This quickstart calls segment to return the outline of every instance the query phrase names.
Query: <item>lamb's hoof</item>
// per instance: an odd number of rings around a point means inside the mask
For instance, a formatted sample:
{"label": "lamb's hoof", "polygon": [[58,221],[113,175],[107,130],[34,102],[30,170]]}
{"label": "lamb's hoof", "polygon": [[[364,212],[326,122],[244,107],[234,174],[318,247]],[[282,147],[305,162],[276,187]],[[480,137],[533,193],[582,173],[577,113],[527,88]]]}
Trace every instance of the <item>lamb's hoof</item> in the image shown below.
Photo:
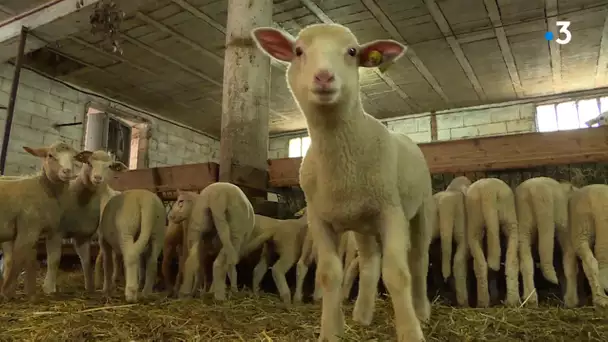
{"label": "lamb's hoof", "polygon": [[565,296],[564,299],[564,304],[566,308],[574,308],[578,306],[579,302],[579,300],[577,296]]}
{"label": "lamb's hoof", "polygon": [[425,323],[429,321],[431,313],[431,306],[429,301],[425,298],[413,304],[415,304],[415,312],[417,317],[421,322],[425,322]]}
{"label": "lamb's hoof", "polygon": [[54,286],[44,284],[43,287],[43,292],[47,295],[52,295],[56,293],[57,291],[56,286],[52,285]]}
{"label": "lamb's hoof", "polygon": [[507,298],[505,301],[505,305],[508,307],[516,307],[520,305],[520,298],[519,300],[518,296],[507,296]]}
{"label": "lamb's hoof", "polygon": [[593,303],[596,307],[603,308],[607,308],[608,306],[608,297],[604,296],[595,296],[597,297],[593,299]]}
{"label": "lamb's hoof", "polygon": [[224,293],[216,293],[218,292],[214,293],[214,299],[217,301],[225,301],[226,299],[226,294]]}
{"label": "lamb's hoof", "polygon": [[364,309],[362,305],[358,305],[355,302],[355,306],[353,312],[353,320],[364,326],[368,326],[371,324],[373,317],[373,313],[374,315],[373,309],[365,308]]}
{"label": "lamb's hoof", "polygon": [[235,292],[234,293],[238,292],[238,287],[234,286],[236,287],[231,287],[231,292]]}
{"label": "lamb's hoof", "polygon": [[524,302],[526,307],[538,307],[538,296],[535,290],[531,295],[525,297]]}

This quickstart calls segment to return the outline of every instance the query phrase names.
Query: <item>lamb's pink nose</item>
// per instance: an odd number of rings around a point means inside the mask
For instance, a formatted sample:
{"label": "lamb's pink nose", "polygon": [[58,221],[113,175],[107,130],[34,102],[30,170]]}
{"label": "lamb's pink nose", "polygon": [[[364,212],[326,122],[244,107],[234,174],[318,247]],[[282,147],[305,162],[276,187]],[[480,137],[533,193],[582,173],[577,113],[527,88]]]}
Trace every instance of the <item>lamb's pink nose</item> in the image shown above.
{"label": "lamb's pink nose", "polygon": [[318,85],[323,86],[327,86],[331,84],[335,79],[334,74],[327,70],[322,70],[315,74],[315,83]]}

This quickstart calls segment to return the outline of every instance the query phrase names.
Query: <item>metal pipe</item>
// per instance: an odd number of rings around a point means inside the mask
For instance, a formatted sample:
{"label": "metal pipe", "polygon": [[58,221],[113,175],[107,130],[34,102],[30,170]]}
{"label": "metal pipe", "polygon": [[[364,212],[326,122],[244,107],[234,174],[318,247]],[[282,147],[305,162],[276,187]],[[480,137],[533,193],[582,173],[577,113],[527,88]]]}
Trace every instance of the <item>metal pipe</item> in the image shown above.
{"label": "metal pipe", "polygon": [[1,153],[0,151],[0,174],[5,175],[5,168],[7,153],[11,130],[17,96],[17,92],[19,84],[21,71],[24,58],[24,53],[27,37],[28,29],[22,25],[17,57],[16,57],[14,74],[7,109],[7,115],[5,123],[4,134]]}

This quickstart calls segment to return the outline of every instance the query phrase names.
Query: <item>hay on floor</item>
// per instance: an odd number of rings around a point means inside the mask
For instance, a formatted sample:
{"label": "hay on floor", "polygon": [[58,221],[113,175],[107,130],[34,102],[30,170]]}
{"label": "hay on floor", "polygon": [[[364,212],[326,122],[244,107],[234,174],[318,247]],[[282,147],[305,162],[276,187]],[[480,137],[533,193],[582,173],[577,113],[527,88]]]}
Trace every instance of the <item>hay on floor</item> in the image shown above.
{"label": "hay on floor", "polygon": [[[83,281],[81,273],[73,272],[61,272],[60,281],[62,293],[54,296],[39,295],[32,303],[22,298],[0,304],[0,341],[81,341],[85,340],[110,341],[315,341],[319,329],[320,305],[307,304],[286,310],[275,295],[266,295],[256,299],[247,291],[232,294],[229,301],[217,304],[210,298],[184,300],[168,299],[160,293],[142,303],[136,304],[126,304],[118,290],[113,298],[106,299],[99,293],[89,295],[82,293]],[[502,307],[487,309],[462,309],[434,304],[431,322],[424,330],[428,341],[575,341],[608,341],[608,321],[606,314],[591,307],[572,310],[553,307],[508,309]],[[346,329],[346,341],[391,341],[395,338],[390,301],[383,298],[378,300],[374,320],[370,327],[362,327],[351,320],[352,304],[345,305]]]}

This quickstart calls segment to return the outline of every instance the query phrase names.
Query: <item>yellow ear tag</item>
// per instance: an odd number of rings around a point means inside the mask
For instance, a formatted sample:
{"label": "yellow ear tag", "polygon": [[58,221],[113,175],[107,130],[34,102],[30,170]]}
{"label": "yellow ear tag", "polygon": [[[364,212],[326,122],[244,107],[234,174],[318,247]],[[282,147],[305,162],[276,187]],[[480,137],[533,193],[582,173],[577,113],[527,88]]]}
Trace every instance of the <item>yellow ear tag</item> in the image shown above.
{"label": "yellow ear tag", "polygon": [[368,57],[371,62],[373,62],[374,65],[377,65],[381,63],[382,61],[382,53],[376,50],[374,50],[370,52]]}

